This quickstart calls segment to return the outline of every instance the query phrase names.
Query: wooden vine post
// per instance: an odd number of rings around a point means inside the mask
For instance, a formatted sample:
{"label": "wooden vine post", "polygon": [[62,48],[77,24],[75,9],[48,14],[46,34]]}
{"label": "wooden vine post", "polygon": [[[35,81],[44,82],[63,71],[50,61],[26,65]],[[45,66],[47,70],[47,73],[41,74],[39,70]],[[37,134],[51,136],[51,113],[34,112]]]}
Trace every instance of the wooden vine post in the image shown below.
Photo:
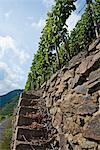
{"label": "wooden vine post", "polygon": [[90,14],[92,18],[94,25],[95,33],[97,39],[99,37],[97,24],[96,20],[94,18],[95,15],[94,12],[92,0],[86,0],[86,2],[90,9]]}

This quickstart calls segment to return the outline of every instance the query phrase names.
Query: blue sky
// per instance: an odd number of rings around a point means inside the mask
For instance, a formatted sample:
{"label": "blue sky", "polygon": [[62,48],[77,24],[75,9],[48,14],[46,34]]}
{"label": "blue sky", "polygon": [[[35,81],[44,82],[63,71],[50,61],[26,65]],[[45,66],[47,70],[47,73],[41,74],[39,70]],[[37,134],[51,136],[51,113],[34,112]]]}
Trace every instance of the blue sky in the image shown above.
{"label": "blue sky", "polygon": [[[0,95],[4,94],[14,89],[23,88],[24,88],[28,73],[32,62],[33,56],[36,51],[38,48],[38,44],[42,29],[45,23],[46,15],[49,10],[50,10],[53,3],[53,0],[0,0]],[[80,18],[82,12],[78,15],[78,11],[84,6],[85,0],[78,0],[77,4],[76,2],[77,10],[71,16],[67,21],[68,26],[69,24],[68,30],[71,31],[74,27],[76,23]]]}

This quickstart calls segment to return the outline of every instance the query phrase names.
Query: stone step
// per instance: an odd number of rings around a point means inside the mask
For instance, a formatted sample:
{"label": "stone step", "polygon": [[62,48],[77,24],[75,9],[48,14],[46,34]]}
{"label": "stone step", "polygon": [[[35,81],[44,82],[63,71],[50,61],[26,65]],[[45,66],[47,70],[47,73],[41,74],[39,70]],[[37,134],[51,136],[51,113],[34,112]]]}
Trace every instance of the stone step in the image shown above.
{"label": "stone step", "polygon": [[29,143],[26,139],[23,141],[17,141],[16,139],[16,143],[17,145],[20,144],[25,144],[38,145],[48,145],[49,144],[48,140],[42,140],[38,139],[40,140],[35,140],[35,139],[30,142]]}
{"label": "stone step", "polygon": [[19,114],[22,115],[26,115],[28,113],[37,113],[39,109],[35,107],[34,109],[34,107],[26,106],[23,106],[19,107]]}
{"label": "stone step", "polygon": [[36,100],[32,99],[22,98],[20,104],[20,106],[34,106],[38,105],[38,100],[34,99]]}
{"label": "stone step", "polygon": [[45,102],[41,95],[41,91],[40,93],[34,91],[30,91],[26,92],[23,92],[21,96],[20,97],[19,102],[17,107],[17,111],[15,112],[14,127],[14,133],[12,143],[12,147],[11,145],[12,150],[47,150],[52,150],[52,147],[49,140],[51,137],[52,128],[51,124],[51,120],[48,115]]}
{"label": "stone step", "polygon": [[26,126],[31,125],[33,121],[34,123],[35,120],[34,119],[22,116],[19,116],[17,126],[24,126],[22,125]]}
{"label": "stone step", "polygon": [[32,143],[28,144],[30,143],[24,144],[25,143],[21,143],[17,145],[16,146],[16,150],[46,150],[46,146],[44,145],[39,146],[41,145],[32,145]]}
{"label": "stone step", "polygon": [[26,140],[30,142],[32,139],[36,139],[34,140],[39,139],[47,139],[48,137],[47,136],[47,132],[46,128],[38,129],[31,129],[23,127],[22,128],[18,127],[16,128],[18,128],[17,133],[17,140],[22,141],[24,141],[24,136],[26,139]]}
{"label": "stone step", "polygon": [[24,97],[28,99],[39,99],[41,96],[42,98],[42,96],[41,92],[38,92],[29,91],[25,92],[22,92],[22,96],[24,99]]}
{"label": "stone step", "polygon": [[[17,126],[24,126],[22,125],[26,126],[30,125],[34,122],[41,123],[42,119],[42,118],[37,117],[39,116],[35,117],[37,115],[35,114],[36,115],[32,117],[26,116],[19,116]],[[41,117],[41,116],[40,115],[40,117]]]}

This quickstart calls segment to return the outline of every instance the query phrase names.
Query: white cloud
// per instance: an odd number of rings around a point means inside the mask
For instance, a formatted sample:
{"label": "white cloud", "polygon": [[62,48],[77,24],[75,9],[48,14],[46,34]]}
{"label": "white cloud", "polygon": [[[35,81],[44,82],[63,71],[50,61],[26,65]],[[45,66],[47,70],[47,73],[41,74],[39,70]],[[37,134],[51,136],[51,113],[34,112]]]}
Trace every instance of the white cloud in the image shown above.
{"label": "white cloud", "polygon": [[0,46],[3,50],[6,49],[10,49],[8,48],[15,49],[14,40],[13,41],[12,37],[8,36],[2,37],[4,36],[0,36]]}
{"label": "white cloud", "polygon": [[37,21],[35,21],[33,17],[29,16],[30,17],[27,17],[28,22],[26,24],[27,27],[30,23],[31,25],[31,27],[39,29],[42,29],[45,25],[45,19],[41,18]]}
{"label": "white cloud", "polygon": [[30,58],[28,53],[24,50],[18,46],[16,46],[16,43],[14,39],[10,36],[4,36],[6,37],[0,36],[0,95],[4,94],[12,90],[20,88],[24,83],[24,82],[26,75],[24,69],[26,62],[29,61],[29,57]]}
{"label": "white cloud", "polygon": [[32,24],[32,27],[36,28],[40,28],[40,29],[44,27],[45,25],[45,19],[41,19],[37,22],[32,22],[31,26]]}
{"label": "white cloud", "polygon": [[4,71],[5,73],[6,74],[4,79],[0,80],[0,95],[4,94],[14,89],[19,88],[20,88],[21,85],[19,84],[21,84],[24,77],[24,74],[21,68],[17,65],[12,65],[12,67],[8,65],[8,64],[4,62],[0,62],[0,74],[3,69],[3,73]]}
{"label": "white cloud", "polygon": [[67,18],[66,25],[68,25],[68,30],[69,32],[72,31],[72,30],[75,26],[79,19],[80,21],[81,17],[81,16],[76,14],[75,12],[73,13],[72,14],[68,19]]}
{"label": "white cloud", "polygon": [[25,52],[26,51],[18,48],[17,47],[15,43],[15,40],[10,36],[4,36],[6,37],[0,36],[0,58],[4,57],[5,53],[10,52],[12,52],[12,56],[13,55],[18,58],[16,59],[19,59],[19,62],[22,64],[26,62],[29,57],[29,54]]}
{"label": "white cloud", "polygon": [[43,0],[43,3],[47,5],[45,6],[49,6],[48,7],[54,4],[54,0]]}
{"label": "white cloud", "polygon": [[10,10],[3,15],[7,18],[9,18],[13,12],[13,10]]}
{"label": "white cloud", "polygon": [[31,16],[27,17],[28,20],[33,21],[34,18]]}

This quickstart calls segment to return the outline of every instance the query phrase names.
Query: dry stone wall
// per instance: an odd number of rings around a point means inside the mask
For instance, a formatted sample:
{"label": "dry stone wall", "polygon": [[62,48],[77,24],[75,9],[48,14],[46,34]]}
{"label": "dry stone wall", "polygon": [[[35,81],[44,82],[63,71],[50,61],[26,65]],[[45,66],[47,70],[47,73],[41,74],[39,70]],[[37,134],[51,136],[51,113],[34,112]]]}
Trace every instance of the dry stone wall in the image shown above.
{"label": "dry stone wall", "polygon": [[68,67],[64,67],[51,77],[47,82],[42,85],[41,90],[35,91],[25,91],[21,94],[18,105],[15,111],[14,115],[13,126],[14,126],[13,131],[13,136],[12,141],[11,150],[100,150],[100,38],[98,38],[93,44],[89,46],[88,52],[84,51],[80,53],[71,60]]}
{"label": "dry stone wall", "polygon": [[58,133],[57,135],[57,139],[59,142],[59,149],[62,150],[100,150],[100,38],[93,43],[93,44],[89,46],[89,50],[88,53],[85,51],[80,53],[76,56],[69,62],[69,66],[63,68],[51,77],[49,81],[42,86],[44,90],[43,98],[45,98],[46,102],[46,106],[48,109],[52,117],[52,123],[53,127],[57,129]]}
{"label": "dry stone wall", "polygon": [[57,140],[56,141],[56,136],[57,130],[53,128],[51,120],[51,117],[46,108],[45,104],[46,104],[44,99],[42,97],[42,91],[29,91],[25,92],[25,91],[21,94],[18,105],[14,114],[13,127],[14,125],[13,131],[13,135],[12,139],[11,150],[58,150],[59,148],[59,144]]}

